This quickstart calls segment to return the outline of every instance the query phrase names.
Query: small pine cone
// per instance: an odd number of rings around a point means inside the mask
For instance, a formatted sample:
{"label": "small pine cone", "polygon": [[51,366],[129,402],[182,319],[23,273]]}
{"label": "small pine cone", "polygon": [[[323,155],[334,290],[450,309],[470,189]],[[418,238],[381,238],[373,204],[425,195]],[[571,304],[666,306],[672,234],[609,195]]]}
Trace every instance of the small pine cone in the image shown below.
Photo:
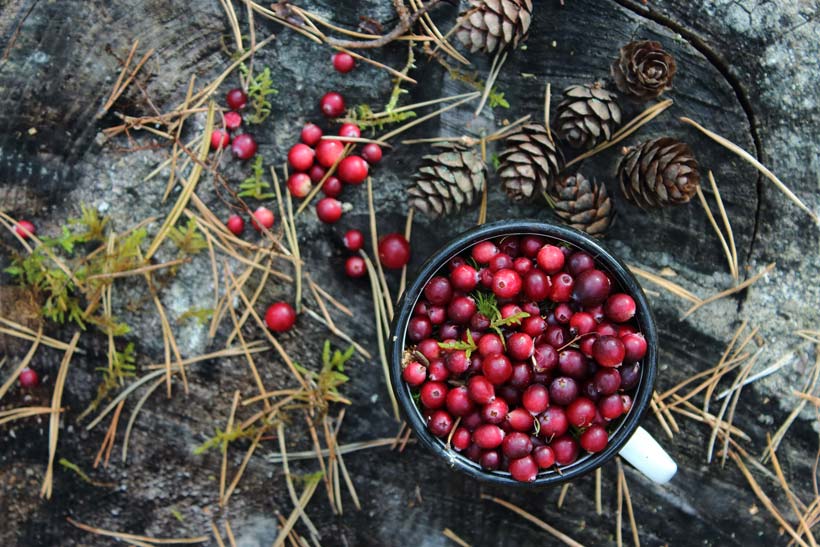
{"label": "small pine cone", "polygon": [[563,167],[564,159],[561,152],[550,139],[545,127],[540,124],[525,124],[506,139],[504,151],[499,156],[500,162],[499,173],[502,187],[512,201],[528,200],[541,193],[549,190]]}
{"label": "small pine cone", "polygon": [[424,156],[422,165],[414,177],[414,182],[408,190],[409,205],[427,216],[435,218],[459,211],[465,206],[471,206],[478,198],[479,194],[483,191],[486,179],[486,167],[479,153],[474,149],[458,144],[439,145],[443,150],[438,153]]}
{"label": "small pine cone", "polygon": [[565,89],[563,93],[565,98],[558,106],[556,120],[556,131],[572,148],[591,148],[603,141],[609,140],[616,129],[621,123],[622,113],[614,94],[602,88],[600,83],[589,85],[574,85]]}
{"label": "small pine cone", "polygon": [[634,41],[621,48],[619,58],[614,61],[611,68],[611,73],[616,85],[620,91],[636,100],[645,101],[658,97],[665,91],[672,88],[672,81],[676,72],[676,63],[673,57],[663,49],[660,43],[652,41]]}
{"label": "small pine cone", "polygon": [[551,204],[556,214],[569,226],[595,237],[603,237],[610,226],[614,217],[614,205],[608,195],[605,185],[586,178],[582,174],[578,173],[574,175],[567,175],[557,182],[551,197]]}
{"label": "small pine cone", "polygon": [[533,6],[532,0],[470,0],[471,9],[461,14],[457,24],[456,34],[459,40],[473,52],[480,51],[492,53],[509,45],[516,47],[526,36],[531,23]]}
{"label": "small pine cone", "polygon": [[645,142],[637,147],[629,149],[619,165],[618,172],[621,188],[626,198],[642,208],[653,208],[673,204],[687,203],[695,194],[700,183],[698,163],[688,145],[684,143],[668,137],[662,137]]}

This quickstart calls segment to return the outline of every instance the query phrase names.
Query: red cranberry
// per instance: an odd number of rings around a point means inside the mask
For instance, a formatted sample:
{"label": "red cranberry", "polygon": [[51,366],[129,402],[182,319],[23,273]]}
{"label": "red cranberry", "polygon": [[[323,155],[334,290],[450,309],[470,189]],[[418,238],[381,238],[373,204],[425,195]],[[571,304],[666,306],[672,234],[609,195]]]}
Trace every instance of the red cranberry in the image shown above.
{"label": "red cranberry", "polygon": [[242,117],[239,113],[230,111],[223,114],[223,118],[225,127],[228,131],[234,131],[240,127],[242,123]]}
{"label": "red cranberry", "polygon": [[36,229],[33,223],[27,220],[20,220],[15,224],[14,229],[15,233],[22,239],[27,239],[31,236],[36,234]]}
{"label": "red cranberry", "polygon": [[228,132],[224,130],[220,129],[214,129],[211,134],[210,146],[211,150],[226,149],[231,142],[231,138]]}
{"label": "red cranberry", "polygon": [[513,268],[513,261],[511,257],[504,253],[500,252],[492,257],[489,263],[489,267],[492,272],[496,272],[502,269],[509,269]]}
{"label": "red cranberry", "polygon": [[567,406],[566,412],[567,418],[570,424],[579,427],[586,427],[590,425],[595,418],[597,409],[594,403],[589,399],[585,397],[579,397]]}
{"label": "red cranberry", "polygon": [[557,273],[563,268],[565,259],[563,253],[559,247],[548,244],[542,247],[539,251],[536,258],[539,267],[546,273],[551,275]]}
{"label": "red cranberry", "polygon": [[587,451],[593,453],[600,452],[607,446],[608,440],[608,436],[605,428],[600,425],[591,425],[580,437],[580,445]]}
{"label": "red cranberry", "polygon": [[458,296],[452,300],[447,309],[447,315],[449,319],[456,323],[465,324],[469,322],[476,312],[476,305],[473,299],[467,296]]}
{"label": "red cranberry", "polygon": [[596,323],[601,323],[605,318],[603,310],[603,304],[599,304],[595,306],[587,306],[586,311],[592,315]]}
{"label": "red cranberry", "polygon": [[484,405],[494,400],[495,398],[495,388],[493,384],[483,376],[473,376],[468,380],[467,387],[470,398],[476,403]]}
{"label": "red cranberry", "polygon": [[427,373],[426,367],[417,361],[412,361],[402,370],[402,377],[405,382],[412,387],[418,387],[426,381]]}
{"label": "red cranberry", "polygon": [[320,143],[323,132],[321,128],[317,125],[312,123],[306,123],[301,132],[301,141],[308,146],[313,147]]}
{"label": "red cranberry", "polygon": [[427,308],[427,304],[424,300],[420,300],[415,304],[413,311],[413,315],[420,316],[427,316],[428,312]]}
{"label": "red cranberry", "polygon": [[628,362],[638,361],[644,357],[647,351],[647,342],[643,335],[639,333],[629,333],[621,337],[625,350],[624,360]]}
{"label": "red cranberry", "polygon": [[577,251],[570,255],[567,261],[567,269],[571,275],[576,276],[584,271],[592,269],[595,267],[595,261],[588,253],[581,251]]}
{"label": "red cranberry", "polygon": [[590,358],[592,355],[592,348],[594,344],[597,339],[597,335],[588,335],[581,339],[579,346],[580,351]]}
{"label": "red cranberry", "polygon": [[312,183],[317,184],[323,180],[328,170],[317,164],[313,164],[307,172],[310,179]]}
{"label": "red cranberry", "polygon": [[[502,319],[509,319],[516,315],[520,315],[523,311],[518,305],[512,303],[506,304],[501,308],[501,315]],[[521,324],[520,320],[514,320],[509,323],[510,326],[518,326]]]}
{"label": "red cranberry", "polygon": [[608,297],[604,305],[604,312],[607,318],[616,323],[622,323],[630,320],[635,315],[636,309],[636,304],[633,298],[627,294],[623,293],[616,293]]}
{"label": "red cranberry", "polygon": [[513,408],[520,405],[521,395],[521,391],[514,386],[509,384],[500,386],[497,390],[498,397],[506,401],[509,406]]}
{"label": "red cranberry", "polygon": [[557,305],[553,312],[556,320],[559,324],[567,324],[570,320],[573,314],[573,312],[569,305],[565,303],[562,303]]}
{"label": "red cranberry", "polygon": [[608,395],[599,400],[598,405],[598,410],[603,417],[608,420],[613,420],[621,416],[624,411],[623,403],[619,394],[611,394],[613,395]]}
{"label": "red cranberry", "polygon": [[343,210],[342,209],[342,203],[334,198],[325,197],[317,202],[316,209],[317,216],[322,222],[330,224],[337,222],[341,218]]}
{"label": "red cranberry", "polygon": [[238,159],[243,160],[247,160],[253,157],[257,151],[257,143],[251,135],[245,133],[235,137],[231,145],[233,155]]}
{"label": "red cranberry", "polygon": [[629,365],[624,365],[619,369],[620,373],[621,381],[619,388],[622,391],[628,391],[636,387],[640,379],[640,363],[637,362]]}
{"label": "red cranberry", "polygon": [[611,286],[611,282],[608,276],[600,270],[596,269],[591,269],[581,273],[576,277],[572,296],[584,306],[594,306],[603,303],[609,295]]}
{"label": "red cranberry", "polygon": [[552,403],[564,406],[569,404],[577,398],[578,394],[578,385],[574,379],[566,377],[558,377],[551,382],[549,390],[549,398]]}
{"label": "red cranberry", "polygon": [[478,275],[476,270],[471,266],[466,264],[462,264],[453,269],[450,273],[450,279],[452,284],[455,289],[465,292],[470,292],[478,285]]}
{"label": "red cranberry", "polygon": [[481,374],[482,370],[481,371],[483,359],[479,354],[475,353],[470,357],[470,365],[466,373],[469,376]]}
{"label": "red cranberry", "polygon": [[592,353],[593,357],[600,365],[608,367],[615,367],[620,365],[623,361],[625,354],[625,348],[623,343],[618,337],[604,335],[597,338],[592,347]]}
{"label": "red cranberry", "polygon": [[568,342],[568,338],[566,334],[565,329],[557,325],[553,325],[548,327],[543,339],[555,348],[559,348],[563,346]]}
{"label": "red cranberry", "polygon": [[528,360],[534,353],[534,346],[532,336],[522,332],[518,332],[511,335],[507,341],[507,352],[510,357],[515,360],[522,361]]}
{"label": "red cranberry", "polygon": [[435,359],[439,357],[441,353],[441,351],[437,341],[432,338],[427,338],[418,343],[417,348],[422,355],[429,360]]}
{"label": "red cranberry", "polygon": [[378,251],[380,261],[387,269],[398,269],[403,267],[409,262],[410,256],[410,245],[403,235],[398,233],[392,233],[384,236],[380,239]]}
{"label": "red cranberry", "polygon": [[535,347],[534,354],[534,370],[538,373],[554,371],[558,363],[558,354],[552,346],[548,344],[540,344]]}
{"label": "red cranberry", "polygon": [[617,330],[617,336],[623,339],[626,335],[631,334],[637,334],[637,329],[633,325],[629,324],[616,324]]}
{"label": "red cranberry", "polygon": [[522,286],[522,281],[518,273],[510,269],[501,269],[493,274],[492,289],[493,293],[498,297],[504,299],[515,297],[520,291]]}
{"label": "red cranberry", "polygon": [[444,307],[440,306],[432,306],[432,305],[428,307],[427,315],[433,325],[439,325],[443,323],[446,319],[446,311]]}
{"label": "red cranberry", "polygon": [[369,170],[368,163],[362,158],[356,155],[352,155],[344,158],[340,163],[337,170],[338,177],[345,183],[357,185],[362,183],[367,177]]}
{"label": "red cranberry", "polygon": [[555,302],[568,302],[572,297],[575,281],[573,277],[566,273],[560,273],[551,277],[552,289],[550,293],[550,298]]}
{"label": "red cranberry", "polygon": [[560,352],[558,357],[559,368],[562,375],[570,377],[577,380],[582,380],[588,376],[587,358],[579,351],[574,349],[567,349]]}
{"label": "red cranberry", "polygon": [[595,373],[593,379],[597,389],[602,395],[610,395],[617,392],[621,384],[621,376],[618,370],[614,368],[602,368]]}
{"label": "red cranberry", "polygon": [[362,147],[361,152],[362,157],[370,164],[373,165],[379,163],[383,157],[383,153],[381,148],[378,144],[374,143],[367,143]]}
{"label": "red cranberry", "polygon": [[520,482],[532,482],[536,479],[538,471],[538,466],[532,456],[527,455],[527,456],[517,459],[511,460],[509,464],[509,472],[514,479]]}
{"label": "red cranberry", "polygon": [[609,322],[604,321],[596,326],[595,331],[598,335],[602,336],[606,336],[617,337],[617,328]]}
{"label": "red cranberry", "polygon": [[601,395],[593,380],[589,379],[584,382],[581,387],[581,392],[583,396],[594,402],[596,402],[600,399]]}
{"label": "red cranberry", "polygon": [[479,411],[475,411],[462,418],[461,424],[470,431],[473,431],[483,423]]}
{"label": "red cranberry", "polygon": [[545,243],[545,239],[543,237],[534,235],[526,235],[521,238],[520,243],[520,250],[523,255],[530,258],[535,258]]}
{"label": "red cranberry", "polygon": [[252,220],[251,218],[253,227],[258,231],[262,231],[262,227],[269,229],[274,225],[275,219],[273,212],[264,207],[260,206],[254,211]]}
{"label": "red cranberry", "polygon": [[40,381],[39,375],[35,370],[28,367],[25,367],[20,373],[18,377],[18,381],[20,386],[25,389],[31,389],[35,388],[39,385]]}
{"label": "red cranberry", "polygon": [[423,406],[428,409],[437,409],[445,405],[448,390],[445,384],[441,382],[432,381],[428,381],[422,385],[420,391],[420,401]]}
{"label": "red cranberry", "polygon": [[496,398],[482,407],[480,411],[482,418],[484,422],[497,425],[502,423],[505,420],[509,410],[509,406],[505,400],[500,398]]}
{"label": "red cranberry", "polygon": [[496,448],[502,444],[505,435],[503,430],[495,424],[484,424],[475,429],[473,436],[473,442],[483,449],[492,449]]}
{"label": "red cranberry", "polygon": [[499,253],[498,247],[492,241],[482,241],[474,246],[471,251],[472,258],[479,264],[488,264],[492,257]]}
{"label": "red cranberry", "polygon": [[322,185],[322,190],[323,194],[327,197],[333,198],[337,197],[342,193],[343,187],[343,183],[338,178],[334,176],[329,176]]}
{"label": "red cranberry", "polygon": [[429,280],[424,289],[424,295],[431,304],[438,305],[444,305],[449,303],[453,295],[452,288],[449,281],[446,277],[436,276]]}
{"label": "red cranberry", "polygon": [[461,330],[459,326],[452,323],[446,323],[440,327],[439,334],[444,339],[452,339],[454,340],[460,337]]}
{"label": "red cranberry", "polygon": [[546,321],[539,315],[531,315],[530,317],[526,318],[522,321],[522,331],[534,338],[539,336],[545,332],[547,327]]}
{"label": "red cranberry", "polygon": [[451,441],[452,443],[452,447],[457,451],[461,452],[469,448],[472,443],[472,435],[468,429],[464,427],[458,427],[453,434]]}
{"label": "red cranberry", "polygon": [[352,229],[347,231],[343,237],[343,244],[346,249],[352,252],[356,252],[360,250],[364,247],[364,236],[362,232],[356,229]]}
{"label": "red cranberry", "polygon": [[428,379],[435,382],[444,382],[450,377],[450,373],[446,366],[446,361],[442,358],[438,358],[431,361],[428,367]]}
{"label": "red cranberry", "polygon": [[549,396],[547,388],[540,384],[535,384],[528,387],[524,392],[522,396],[522,405],[532,414],[539,414],[545,411],[549,404]]}
{"label": "red cranberry", "polygon": [[466,357],[466,352],[457,350],[451,352],[446,356],[445,362],[448,369],[453,375],[458,376],[466,372],[470,365],[470,360]]}
{"label": "red cranberry", "polygon": [[309,176],[305,173],[297,172],[290,175],[287,181],[287,187],[289,192],[296,198],[304,198],[309,194],[312,184]]}
{"label": "red cranberry", "polygon": [[481,454],[479,461],[479,464],[486,470],[490,471],[497,470],[501,465],[501,458],[497,450],[489,450]]}
{"label": "red cranberry", "polygon": [[438,410],[432,414],[430,419],[428,422],[428,428],[431,433],[436,436],[442,438],[446,437],[452,428],[453,424],[453,420],[450,414],[442,410]]}
{"label": "red cranberry", "polygon": [[358,125],[351,123],[344,123],[339,130],[338,135],[342,137],[355,138],[361,138],[361,131]]}
{"label": "red cranberry", "polygon": [[553,440],[550,446],[554,453],[556,462],[560,465],[569,465],[577,460],[579,453],[579,445],[570,435],[563,435]]}
{"label": "red cranberry", "polygon": [[473,402],[469,399],[467,388],[463,386],[453,387],[447,394],[446,401],[447,410],[454,416],[465,416],[473,411],[474,407]]}
{"label": "red cranberry", "polygon": [[595,329],[596,325],[595,319],[589,312],[580,311],[573,314],[569,320],[570,334],[578,336],[587,334]]}
{"label": "red cranberry", "polygon": [[515,236],[509,236],[502,239],[499,244],[499,248],[500,252],[506,254],[512,258],[518,257],[520,253],[520,239]]}
{"label": "red cranberry", "polygon": [[521,362],[513,365],[512,369],[512,373],[508,381],[510,385],[518,389],[526,389],[532,382],[533,376],[531,367],[529,363]]}
{"label": "red cranberry", "polygon": [[432,333],[432,325],[428,318],[421,317],[413,317],[408,321],[407,335],[410,340],[414,342],[417,342],[429,337]]}
{"label": "red cranberry", "polygon": [[478,273],[479,281],[484,288],[490,289],[492,286],[493,271],[492,273],[489,268],[482,268]]}
{"label": "red cranberry", "polygon": [[288,151],[288,162],[296,171],[307,172],[313,165],[315,155],[315,151],[310,147],[302,143],[297,143]]}
{"label": "red cranberry", "polygon": [[345,101],[341,94],[334,92],[327,92],[321,99],[320,104],[320,109],[325,117],[334,118],[341,116],[345,111]]}
{"label": "red cranberry", "polygon": [[243,232],[245,227],[245,222],[243,218],[238,215],[232,215],[225,224],[228,230],[236,236],[240,236]]}
{"label": "red cranberry", "polygon": [[323,167],[328,168],[332,167],[339,159],[343,154],[344,150],[344,146],[340,141],[333,139],[322,139],[316,147],[315,152],[316,161]]}
{"label": "red cranberry", "polygon": [[265,316],[265,322],[270,329],[276,332],[283,332],[288,330],[293,327],[296,319],[296,314],[291,305],[285,302],[277,302],[268,307]]}
{"label": "red cranberry", "polygon": [[555,456],[553,450],[548,446],[538,446],[533,451],[533,458],[540,469],[547,469],[551,467],[555,464]]}
{"label": "red cranberry", "polygon": [[523,408],[517,408],[507,413],[507,420],[513,430],[524,432],[528,432],[532,430],[534,421],[532,415]]}
{"label": "red cranberry", "polygon": [[567,419],[565,410],[557,406],[551,406],[542,414],[538,417],[541,436],[547,439],[554,437],[560,436],[565,434],[569,428],[569,423]]}
{"label": "red cranberry", "polygon": [[522,458],[530,454],[532,451],[533,446],[531,441],[529,435],[519,432],[513,432],[506,435],[502,443],[502,451],[504,455],[512,460]]}
{"label": "red cranberry", "polygon": [[362,278],[366,273],[366,263],[363,258],[356,256],[350,256],[345,263],[345,272],[348,277],[355,278]]}
{"label": "red cranberry", "polygon": [[335,52],[332,57],[332,62],[334,69],[340,73],[346,74],[353,70],[355,66],[355,59],[350,54],[343,52]]}
{"label": "red cranberry", "polygon": [[524,257],[519,257],[514,260],[513,265],[513,269],[521,275],[523,276],[532,270],[533,266],[531,259]]}
{"label": "red cranberry", "polygon": [[549,296],[552,286],[550,278],[540,270],[534,269],[524,275],[524,292],[528,299],[538,301],[543,301]]}
{"label": "red cranberry", "polygon": [[482,363],[482,370],[485,377],[492,383],[496,385],[500,385],[506,382],[512,374],[512,366],[509,359],[504,354],[493,354],[485,357]]}
{"label": "red cranberry", "polygon": [[628,413],[631,410],[633,402],[632,397],[628,395],[624,394],[620,396],[622,397],[621,398],[624,410],[624,414]]}
{"label": "red cranberry", "polygon": [[247,105],[248,97],[244,90],[236,88],[229,91],[226,96],[226,102],[228,106],[231,110],[237,111],[242,109]]}

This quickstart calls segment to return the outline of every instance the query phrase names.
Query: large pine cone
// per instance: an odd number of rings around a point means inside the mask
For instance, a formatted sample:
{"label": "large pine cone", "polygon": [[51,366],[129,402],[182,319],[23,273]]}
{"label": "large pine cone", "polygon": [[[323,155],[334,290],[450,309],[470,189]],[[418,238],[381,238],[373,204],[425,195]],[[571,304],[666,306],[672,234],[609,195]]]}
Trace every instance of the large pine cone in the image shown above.
{"label": "large pine cone", "polygon": [[563,93],[565,98],[558,106],[556,120],[556,130],[563,140],[575,148],[591,148],[602,141],[609,140],[616,129],[621,123],[622,113],[614,94],[602,88],[599,83],[589,85],[574,85],[565,89]]}
{"label": "large pine cone", "polygon": [[658,97],[665,91],[672,88],[672,81],[676,72],[676,63],[673,57],[663,49],[660,43],[653,41],[634,41],[621,48],[619,58],[614,61],[611,68],[612,76],[619,90],[635,99],[643,101]]}
{"label": "large pine cone", "polygon": [[516,47],[525,38],[531,23],[533,4],[532,0],[470,0],[471,9],[461,14],[457,23],[458,27],[456,34],[459,40],[473,52],[480,51],[492,53],[509,45]]}
{"label": "large pine cone", "polygon": [[700,182],[698,163],[688,145],[684,143],[668,137],[663,137],[648,141],[629,150],[619,164],[618,171],[621,188],[626,198],[642,208],[653,208],[673,204],[686,203],[695,195]]}
{"label": "large pine cone", "polygon": [[526,124],[506,139],[504,151],[499,156],[501,163],[499,170],[502,187],[512,201],[527,200],[538,194],[548,191],[563,167],[564,161],[562,153],[549,138],[546,128],[539,124]]}
{"label": "large pine cone", "polygon": [[578,173],[574,175],[567,175],[557,182],[551,197],[551,204],[555,213],[571,227],[585,232],[595,237],[603,237],[611,224],[614,217],[614,206],[608,195],[605,185],[586,178],[582,174]]}
{"label": "large pine cone", "polygon": [[408,190],[409,205],[428,216],[437,217],[460,211],[462,207],[472,205],[478,198],[479,194],[483,191],[486,179],[486,167],[479,153],[473,148],[469,148],[459,144],[438,145],[443,151],[423,157],[423,163],[414,178],[414,182]]}

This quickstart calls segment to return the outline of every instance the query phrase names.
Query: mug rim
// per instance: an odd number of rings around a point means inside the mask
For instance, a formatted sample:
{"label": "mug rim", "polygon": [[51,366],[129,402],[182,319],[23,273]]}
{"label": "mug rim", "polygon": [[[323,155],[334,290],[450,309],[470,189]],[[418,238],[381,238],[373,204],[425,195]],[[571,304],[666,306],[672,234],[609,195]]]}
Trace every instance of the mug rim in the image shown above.
{"label": "mug rim", "polygon": [[[465,231],[451,239],[442,247],[432,254],[418,270],[413,281],[409,283],[399,302],[391,327],[389,369],[391,386],[403,415],[423,445],[447,463],[449,467],[484,482],[525,488],[562,484],[586,474],[610,461],[623,447],[637,428],[650,403],[657,372],[657,331],[650,307],[640,284],[624,263],[599,242],[584,233],[574,229],[536,220],[508,220],[484,224]],[[539,471],[535,481],[526,483],[514,480],[507,471],[486,471],[477,463],[446,447],[444,441],[432,435],[428,430],[420,410],[412,398],[409,386],[401,378],[401,366],[408,322],[428,280],[432,277],[452,258],[480,241],[506,236],[529,235],[544,236],[562,241],[588,253],[615,279],[622,290],[634,298],[636,305],[636,318],[640,332],[647,340],[647,353],[641,361],[641,374],[633,399],[633,406],[612,433],[606,448],[600,452],[583,456],[573,464]]]}

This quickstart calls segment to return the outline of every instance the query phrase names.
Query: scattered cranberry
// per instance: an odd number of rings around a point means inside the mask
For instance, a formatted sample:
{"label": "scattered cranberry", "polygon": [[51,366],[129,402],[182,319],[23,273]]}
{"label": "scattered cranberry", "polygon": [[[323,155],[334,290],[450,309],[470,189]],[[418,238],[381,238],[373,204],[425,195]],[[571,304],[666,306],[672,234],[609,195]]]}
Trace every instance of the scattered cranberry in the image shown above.
{"label": "scattered cranberry", "polygon": [[367,177],[369,170],[368,164],[361,156],[352,155],[344,158],[339,164],[337,171],[339,178],[345,183],[358,185],[362,183]]}
{"label": "scattered cranberry", "polygon": [[36,231],[35,227],[33,223],[27,220],[19,220],[16,224],[14,228],[16,234],[23,239],[27,239],[33,235],[36,235]]}
{"label": "scattered cranberry", "polygon": [[410,247],[409,243],[403,235],[398,233],[392,233],[384,236],[380,239],[378,248],[379,260],[387,269],[398,269],[403,267],[409,262],[410,256]]}
{"label": "scattered cranberry", "polygon": [[276,332],[283,332],[288,330],[293,327],[296,319],[296,315],[294,310],[291,305],[285,302],[278,302],[271,305],[267,310],[265,316],[265,322],[270,329]]}
{"label": "scattered cranberry", "polygon": [[341,116],[345,111],[345,101],[341,94],[334,92],[329,92],[321,98],[320,105],[321,112],[327,117],[334,118]]}
{"label": "scattered cranberry", "polygon": [[307,173],[312,183],[316,184],[322,181],[325,176],[328,170],[318,164],[314,164],[308,169]]}
{"label": "scattered cranberry", "polygon": [[257,144],[253,137],[246,133],[244,133],[235,137],[231,145],[232,152],[235,157],[241,160],[247,160],[253,157],[257,151]]}
{"label": "scattered cranberry", "polygon": [[275,219],[273,212],[262,206],[261,206],[255,210],[253,214],[252,223],[254,229],[261,232],[263,227],[266,229],[270,229],[274,225]]}
{"label": "scattered cranberry", "polygon": [[333,139],[322,139],[316,147],[315,151],[316,155],[316,160],[322,167],[329,168],[331,167],[341,158],[344,151],[344,146],[340,141]]}
{"label": "scattered cranberry", "polygon": [[334,176],[329,176],[325,181],[322,186],[322,191],[325,196],[334,198],[339,196],[342,192],[343,188],[343,183],[338,178]]}
{"label": "scattered cranberry", "polygon": [[237,111],[242,109],[247,105],[248,97],[244,90],[236,88],[229,91],[226,96],[226,102],[228,106],[231,110]]}
{"label": "scattered cranberry", "polygon": [[352,252],[356,252],[362,249],[364,245],[364,236],[362,232],[356,229],[352,229],[347,231],[343,237],[343,241],[344,247],[348,250]]}
{"label": "scattered cranberry", "polygon": [[236,112],[231,111],[229,112],[225,112],[223,116],[225,127],[228,131],[235,131],[241,126],[242,122],[242,116]]}
{"label": "scattered cranberry", "polygon": [[300,137],[302,142],[308,146],[313,147],[320,143],[323,132],[321,128],[317,125],[312,123],[307,123],[301,131]]}
{"label": "scattered cranberry", "polygon": [[337,222],[342,217],[342,204],[334,198],[329,198],[325,197],[317,202],[316,209],[317,216],[322,222],[330,224]]}
{"label": "scattered cranberry", "polygon": [[289,150],[288,157],[289,164],[297,171],[306,172],[313,166],[315,155],[314,149],[303,143],[297,143]]}
{"label": "scattered cranberry", "polygon": [[361,138],[361,131],[358,125],[351,123],[344,123],[339,130],[338,135],[342,137],[353,138]]}
{"label": "scattered cranberry", "polygon": [[361,154],[364,159],[371,165],[376,164],[380,162],[383,156],[383,152],[381,148],[378,144],[374,143],[367,143],[362,147]]}
{"label": "scattered cranberry", "polygon": [[335,70],[339,72],[344,74],[348,73],[354,69],[355,65],[355,60],[350,54],[343,52],[338,52],[333,54],[332,58],[332,62]]}
{"label": "scattered cranberry", "polygon": [[295,198],[303,198],[308,195],[312,187],[312,183],[309,176],[304,173],[298,172],[293,174],[288,178],[287,183],[288,190]]}
{"label": "scattered cranberry", "polygon": [[363,258],[356,256],[350,256],[345,263],[345,272],[348,277],[355,278],[363,277],[366,273],[366,264]]}
{"label": "scattered cranberry", "polygon": [[18,380],[21,387],[27,389],[31,389],[35,388],[39,385],[40,381],[38,373],[33,369],[26,367],[19,373]]}
{"label": "scattered cranberry", "polygon": [[243,232],[245,227],[245,222],[241,216],[237,215],[232,215],[226,223],[226,226],[230,232],[239,237]]}
{"label": "scattered cranberry", "polygon": [[214,129],[211,134],[210,147],[213,150],[225,149],[229,146],[231,142],[231,138],[229,134],[226,130],[218,129]]}

